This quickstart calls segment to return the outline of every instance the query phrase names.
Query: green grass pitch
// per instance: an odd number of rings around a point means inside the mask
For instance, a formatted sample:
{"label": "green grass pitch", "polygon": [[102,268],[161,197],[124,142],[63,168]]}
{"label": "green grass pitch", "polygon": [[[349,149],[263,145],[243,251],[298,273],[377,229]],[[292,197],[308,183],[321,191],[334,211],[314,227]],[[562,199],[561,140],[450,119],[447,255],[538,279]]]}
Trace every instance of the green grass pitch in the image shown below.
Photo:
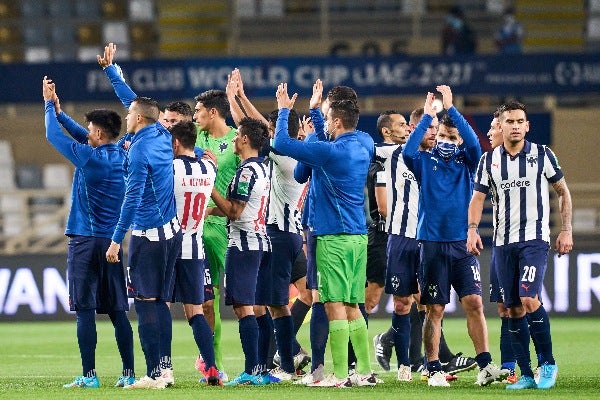
{"label": "green grass pitch", "polygon": [[[185,321],[175,321],[173,328],[173,360],[176,382],[174,387],[163,390],[148,390],[124,391],[113,386],[120,371],[120,362],[111,325],[105,320],[98,322],[98,343],[96,355],[96,368],[102,387],[98,389],[63,389],[62,385],[81,373],[81,367],[75,334],[75,322],[0,322],[0,398],[13,399],[200,399],[237,399],[252,400],[275,399],[279,400],[312,398],[341,400],[364,399],[451,399],[470,400],[519,398],[528,399],[600,399],[600,353],[599,336],[600,324],[596,319],[556,318],[551,321],[555,356],[560,369],[556,387],[549,390],[531,390],[507,393],[502,383],[483,388],[474,385],[477,372],[471,371],[460,374],[450,388],[430,388],[415,375],[412,383],[396,383],[394,370],[388,373],[381,371],[371,353],[372,367],[386,383],[372,387],[340,389],[326,388],[311,388],[287,383],[258,387],[208,387],[198,383],[199,375],[193,366],[197,352],[190,328]],[[236,375],[243,369],[243,356],[238,337],[237,321],[225,321],[223,325],[224,361],[230,378]],[[465,320],[449,317],[444,324],[445,335],[452,351],[473,355],[472,345],[467,335]],[[493,357],[498,361],[499,318],[488,317],[490,346]],[[143,377],[145,370],[144,360],[137,335],[137,322],[133,320],[135,342],[136,374]],[[390,322],[386,319],[372,319],[369,328],[370,338],[388,328]],[[308,348],[308,323],[299,331],[299,341]],[[326,356],[326,370],[331,373],[331,362],[328,348]]]}

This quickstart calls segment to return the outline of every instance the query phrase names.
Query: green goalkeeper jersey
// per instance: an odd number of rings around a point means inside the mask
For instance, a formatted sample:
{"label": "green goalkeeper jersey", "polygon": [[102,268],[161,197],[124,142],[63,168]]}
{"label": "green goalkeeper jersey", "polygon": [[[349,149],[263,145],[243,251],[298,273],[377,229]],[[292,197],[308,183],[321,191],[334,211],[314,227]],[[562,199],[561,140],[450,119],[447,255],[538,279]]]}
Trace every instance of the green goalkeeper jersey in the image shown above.
{"label": "green goalkeeper jersey", "polygon": [[[240,162],[239,157],[234,152],[234,146],[232,141],[236,134],[236,128],[232,128],[223,137],[217,138],[210,136],[208,132],[203,130],[198,130],[196,145],[203,149],[212,151],[215,155],[217,159],[217,173],[215,183],[215,187],[219,193],[225,196],[227,187],[234,175]],[[209,208],[216,205],[211,198],[208,204]],[[212,216],[207,216],[207,219],[213,219]],[[216,217],[221,220],[224,222],[224,218]]]}

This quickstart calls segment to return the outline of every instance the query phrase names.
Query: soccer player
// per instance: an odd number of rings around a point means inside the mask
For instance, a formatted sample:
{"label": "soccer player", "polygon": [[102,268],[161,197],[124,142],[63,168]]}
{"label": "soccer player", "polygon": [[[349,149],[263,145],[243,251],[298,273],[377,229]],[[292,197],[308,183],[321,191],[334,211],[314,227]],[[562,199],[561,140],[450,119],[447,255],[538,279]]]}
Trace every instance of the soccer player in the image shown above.
{"label": "soccer player", "polygon": [[[324,303],[329,322],[329,332],[335,374],[319,382],[316,386],[330,386],[375,385],[375,378],[370,369],[368,349],[368,337],[366,323],[358,307],[358,302],[364,302],[364,281],[366,274],[366,223],[364,213],[364,186],[371,155],[358,139],[359,133],[355,129],[359,114],[357,104],[350,100],[334,101],[330,103],[326,118],[328,135],[332,141],[321,140],[309,143],[292,139],[287,132],[289,110],[295,101],[296,95],[289,97],[286,83],[281,83],[277,91],[279,114],[274,144],[275,150],[299,160],[313,168],[314,198],[320,201],[314,208],[313,233],[317,240],[316,255],[319,278],[319,297]],[[315,85],[310,103],[312,120],[318,133],[318,126],[323,124],[320,113],[316,107],[321,101],[322,86],[319,79]],[[348,339],[352,341],[357,357],[356,373],[348,376]],[[348,160],[352,161],[352,167],[348,169]]]}
{"label": "soccer player", "polygon": [[366,274],[367,285],[365,292],[365,310],[367,314],[371,313],[374,307],[378,305],[384,289],[386,269],[386,248],[388,237],[385,227],[386,223],[385,217],[386,213],[385,182],[377,179],[383,177],[382,171],[384,167],[383,163],[388,158],[392,148],[396,149],[395,143],[405,143],[410,132],[409,127],[404,117],[399,111],[390,110],[381,114],[377,119],[376,129],[383,139],[383,143],[375,145],[375,159],[370,165],[366,183],[370,216],[372,221],[368,228],[367,265]]}
{"label": "soccer player", "polygon": [[204,251],[202,241],[202,230],[207,203],[213,189],[217,168],[211,160],[198,159],[194,151],[197,133],[196,125],[189,120],[172,124],[169,129],[172,136],[173,150],[175,158],[173,161],[175,194],[178,218],[181,224],[183,235],[181,256],[176,260],[174,284],[173,302],[178,301],[183,303],[184,312],[189,324],[192,328],[195,341],[206,365],[204,373],[205,379],[209,385],[222,385],[215,363],[212,332],[203,314],[205,270],[204,263]]}
{"label": "soccer player", "polygon": [[173,383],[172,366],[166,365],[161,353],[165,346],[169,348],[172,335],[172,321],[168,303],[172,297],[173,288],[174,264],[181,250],[182,233],[177,219],[174,194],[172,138],[169,132],[159,121],[160,110],[156,101],[145,97],[137,97],[131,100],[132,91],[125,83],[112,63],[115,47],[110,45],[105,48],[104,58],[99,56],[98,60],[122,102],[129,110],[127,118],[127,132],[134,134],[126,157],[127,181],[126,194],[119,221],[106,256],[109,261],[117,261],[121,243],[128,229],[132,228],[129,253],[128,282],[129,296],[134,298],[138,320],[138,330],[146,361],[147,375],[126,388],[163,388]]}
{"label": "soccer player", "polygon": [[268,129],[261,121],[244,117],[240,122],[233,142],[235,154],[239,156],[242,161],[227,189],[225,197],[220,194],[216,187],[212,190],[212,197],[217,208],[208,209],[210,215],[227,216],[229,242],[225,259],[225,300],[227,305],[232,305],[239,324],[240,339],[245,357],[245,367],[243,372],[234,379],[226,383],[227,386],[236,385],[263,385],[269,383],[269,378],[263,375],[263,367],[259,364],[258,353],[259,328],[254,311],[255,298],[261,298],[257,291],[257,282],[261,275],[270,273],[269,262],[270,243],[266,232],[265,221],[270,185],[267,167],[258,153],[268,139]]}
{"label": "soccer player", "polygon": [[[415,238],[416,234],[418,199],[418,186],[411,172],[407,169],[401,156],[402,145],[408,140],[408,135],[392,135],[392,139],[398,144],[378,148],[378,157],[384,161],[377,186],[378,204],[383,203],[381,210],[386,216],[390,215],[394,222],[386,226],[386,231],[392,235],[388,237],[388,242],[405,242],[406,246],[397,246],[390,250],[394,253],[402,253],[404,257],[394,257],[395,260],[406,259],[418,260],[418,249]],[[428,380],[428,372],[423,365],[422,346],[422,330],[425,317],[425,307],[417,304],[420,297],[420,292],[408,296],[396,296],[394,293],[399,291],[402,280],[395,274],[406,275],[406,263],[399,264],[388,259],[386,255],[385,260],[388,264],[388,281],[385,286],[394,296],[394,302],[399,301],[399,309],[405,311],[406,301],[411,301],[409,316],[410,335],[408,349],[408,354],[411,370],[401,367],[405,361],[404,347],[406,346],[406,317],[393,317],[398,325],[403,325],[403,330],[393,326],[386,332],[376,335],[373,339],[377,362],[386,370],[390,369],[389,365],[392,349],[399,339],[400,349],[396,348],[396,353],[400,352],[403,362],[399,361],[398,380],[406,381],[412,378],[410,372],[422,372],[421,379]],[[456,373],[469,370],[475,367],[477,362],[472,358],[462,356],[462,353],[452,354],[446,342],[442,328],[440,335],[440,346],[439,355],[444,371],[448,374],[445,379],[452,381]],[[436,115],[428,127],[419,148],[420,151],[428,151],[435,146],[438,126],[438,119]],[[420,107],[412,111],[409,120],[409,130],[413,131],[424,115],[424,108]],[[408,277],[408,282],[414,278],[412,274]],[[411,298],[415,299],[417,303],[412,302]]]}
{"label": "soccer player", "polygon": [[[548,389],[555,385],[558,370],[552,351],[549,317],[539,298],[544,277],[550,243],[548,182],[552,185],[558,196],[562,226],[554,247],[560,256],[569,253],[573,246],[571,219],[572,215],[571,197],[563,173],[553,152],[546,146],[528,142],[525,137],[530,128],[525,106],[518,102],[509,102],[499,108],[499,122],[503,137],[503,144],[482,156],[477,171],[473,196],[469,208],[469,223],[467,249],[472,254],[478,255],[482,245],[477,229],[480,221],[486,193],[491,192],[497,221],[494,231],[496,266],[499,285],[504,295],[504,304],[509,310],[509,331],[513,350],[522,375],[516,383],[506,386],[510,390],[516,390],[533,388]],[[539,381],[535,382],[529,354],[530,331],[537,341],[537,349],[541,366]]]}
{"label": "soccer player", "polygon": [[187,103],[180,101],[175,101],[166,105],[161,117],[161,122],[165,128],[169,129],[173,125],[179,122],[186,121],[193,121],[193,111],[191,107]]}
{"label": "soccer player", "polygon": [[[64,385],[65,388],[96,388],[100,386],[95,369],[95,352],[97,340],[95,314],[108,314],[115,330],[115,337],[122,361],[123,370],[115,386],[124,386],[135,382],[133,344],[133,332],[125,311],[129,309],[122,261],[108,263],[104,257],[117,222],[125,191],[123,162],[125,158],[125,151],[115,143],[121,128],[121,118],[116,112],[108,110],[92,110],[86,114],[87,130],[61,111],[54,83],[45,76],[43,82],[43,96],[45,103],[45,114],[46,136],[49,142],[76,167],[72,184],[71,205],[65,233],[69,238],[67,261],[69,288],[69,303],[77,318],[77,335],[82,364],[82,374],[71,383]],[[61,125],[66,129],[73,139],[63,134]]]}
{"label": "soccer player", "polygon": [[[280,381],[288,381],[296,378],[296,369],[301,368],[310,361],[306,352],[303,352],[295,339],[295,329],[289,306],[289,285],[292,280],[292,270],[296,260],[302,251],[302,230],[300,221],[301,209],[306,185],[296,182],[293,175],[297,160],[278,154],[266,141],[265,150],[271,184],[267,214],[266,228],[271,244],[270,267],[271,275],[261,274],[255,309],[260,330],[259,341],[259,360],[261,364],[267,364],[269,347],[273,330],[278,351],[278,367],[271,370],[270,374]],[[273,137],[278,111],[272,112],[267,120],[260,114],[244,93],[242,78],[239,70],[235,69],[229,77],[226,91],[231,107],[231,111],[234,121],[239,121],[243,114],[264,121],[269,129],[269,137]],[[288,130],[295,139],[299,130],[299,117],[293,110],[292,116],[288,121]],[[294,354],[300,354],[297,366]],[[306,363],[302,365],[306,356]]]}
{"label": "soccer player", "polygon": [[[216,157],[218,168],[215,187],[220,194],[224,196],[228,185],[235,174],[241,159],[234,153],[232,141],[236,135],[236,128],[227,125],[226,119],[230,111],[230,106],[225,92],[221,90],[209,90],[195,96],[194,121],[199,129],[196,145],[205,150],[210,150]],[[203,238],[206,255],[210,270],[210,276],[213,288],[213,299],[204,302],[204,314],[213,330],[214,338],[215,359],[223,381],[227,381],[228,377],[224,370],[222,359],[221,338],[221,320],[219,310],[219,301],[220,273],[224,270],[225,256],[228,246],[226,218],[216,215],[207,215],[204,224]],[[201,371],[205,369],[203,359],[199,357],[195,366]],[[212,197],[207,207],[214,207],[214,202]]]}
{"label": "soccer player", "polygon": [[475,359],[480,369],[476,383],[484,387],[496,380],[504,379],[509,371],[502,371],[491,362],[485,319],[483,312],[481,293],[480,271],[477,259],[466,251],[467,219],[466,211],[472,191],[472,179],[481,151],[476,134],[452,103],[452,92],[449,86],[439,85],[436,89],[443,95],[442,102],[447,114],[441,119],[437,135],[437,143],[431,152],[420,151],[419,146],[436,113],[433,103],[434,95],[428,92],[424,107],[424,115],[402,150],[402,156],[407,167],[413,173],[420,188],[417,229],[417,239],[420,243],[420,256],[419,279],[421,294],[421,303],[427,306],[427,316],[423,330],[423,339],[427,358],[428,382],[429,386],[449,386],[439,358],[439,344],[444,307],[449,301],[451,285],[456,290],[466,314],[468,331],[476,351]]}
{"label": "soccer player", "polygon": [[127,130],[134,135],[126,157],[126,194],[117,226],[113,235],[111,244],[106,253],[106,257],[109,262],[116,262],[119,258],[120,245],[128,229],[132,227],[129,253],[128,282],[129,296],[134,298],[134,302],[138,316],[138,330],[146,361],[146,376],[125,388],[131,389],[142,388],[164,388],[168,383],[161,378],[160,355],[160,338],[162,329],[171,329],[172,323],[170,311],[166,303],[172,298],[174,265],[181,248],[182,235],[176,213],[173,184],[173,176],[171,136],[158,121],[159,113],[158,103],[148,98],[138,97],[131,103],[127,117]]}

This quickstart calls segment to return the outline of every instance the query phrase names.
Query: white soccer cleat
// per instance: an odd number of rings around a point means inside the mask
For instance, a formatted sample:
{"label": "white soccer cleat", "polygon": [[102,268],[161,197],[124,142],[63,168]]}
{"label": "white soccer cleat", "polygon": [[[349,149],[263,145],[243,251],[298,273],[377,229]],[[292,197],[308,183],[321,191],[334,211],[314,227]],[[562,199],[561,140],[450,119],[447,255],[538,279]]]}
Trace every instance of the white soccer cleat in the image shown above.
{"label": "white soccer cleat", "polygon": [[412,376],[411,367],[406,365],[401,365],[398,369],[397,376],[397,381],[404,382],[408,382],[412,381]]}
{"label": "white soccer cleat", "polygon": [[487,386],[496,381],[501,381],[509,375],[510,371],[507,369],[501,369],[493,363],[489,363],[486,367],[483,368],[478,372],[476,384],[480,386]]}
{"label": "white soccer cleat", "polygon": [[161,376],[160,378],[164,381],[167,386],[173,386],[174,384],[174,379],[173,370],[172,368],[168,368],[162,369],[161,367]]}
{"label": "white soccer cleat", "polygon": [[124,386],[124,389],[165,389],[168,385],[160,378],[153,379],[147,376],[145,376],[130,385]]}
{"label": "white soccer cleat", "polygon": [[348,377],[353,386],[375,386],[377,383],[377,379],[374,373],[363,375],[355,372]]}
{"label": "white soccer cleat", "polygon": [[284,370],[280,367],[276,367],[276,368],[270,370],[269,373],[281,381],[293,381],[297,380],[298,376],[294,371],[294,373],[290,373]]}
{"label": "white soccer cleat", "polygon": [[306,385],[312,387],[328,387],[347,388],[352,386],[352,382],[351,382],[349,377],[344,378],[339,380],[334,374],[329,374],[323,379],[317,382],[313,382],[312,384]]}
{"label": "white soccer cleat", "polygon": [[427,380],[428,384],[428,386],[439,387],[450,387],[450,385],[446,379],[446,373],[443,371],[437,371],[430,374]]}

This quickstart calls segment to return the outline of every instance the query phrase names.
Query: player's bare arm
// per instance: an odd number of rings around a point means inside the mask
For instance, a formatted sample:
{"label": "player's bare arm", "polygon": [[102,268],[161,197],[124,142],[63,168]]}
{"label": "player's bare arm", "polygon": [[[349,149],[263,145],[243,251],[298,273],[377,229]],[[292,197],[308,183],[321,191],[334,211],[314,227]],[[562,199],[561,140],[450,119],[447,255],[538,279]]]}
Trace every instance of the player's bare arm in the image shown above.
{"label": "player's bare arm", "polygon": [[474,191],[469,205],[468,214],[468,221],[467,242],[466,244],[468,252],[477,256],[480,256],[480,251],[483,247],[482,241],[478,229],[482,214],[485,198],[485,193]]}
{"label": "player's bare arm", "polygon": [[554,250],[559,253],[559,257],[570,252],[573,248],[572,227],[572,201],[569,189],[568,188],[564,177],[552,185],[555,191],[558,196],[559,208],[562,223],[560,232],[557,238]]}

